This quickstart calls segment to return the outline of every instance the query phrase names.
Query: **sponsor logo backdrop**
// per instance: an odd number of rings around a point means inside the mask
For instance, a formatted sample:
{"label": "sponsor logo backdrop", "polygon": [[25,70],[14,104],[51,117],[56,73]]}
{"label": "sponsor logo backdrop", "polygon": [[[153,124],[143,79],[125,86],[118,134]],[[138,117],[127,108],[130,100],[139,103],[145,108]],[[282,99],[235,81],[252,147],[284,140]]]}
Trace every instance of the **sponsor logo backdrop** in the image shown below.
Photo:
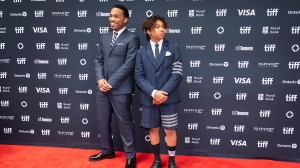
{"label": "sponsor logo backdrop", "polygon": [[[156,14],[164,16],[169,24],[166,38],[171,41],[177,43],[181,50],[184,66],[184,79],[180,87],[182,101],[179,107],[178,154],[254,158],[268,158],[290,160],[300,160],[299,141],[300,75],[300,8],[297,1],[261,0],[247,0],[243,1],[225,0],[210,1],[205,0],[63,0],[0,0],[0,142],[8,144],[21,144],[88,148],[99,149],[99,135],[97,125],[95,103],[95,82],[93,61],[96,51],[98,38],[109,31],[108,17],[112,6],[118,3],[128,6],[130,17],[127,29],[139,36],[143,46],[146,42],[141,24],[146,17]],[[139,91],[134,96],[132,111],[134,117],[138,152],[150,152],[148,131],[140,128],[140,118]],[[116,149],[123,150],[115,120],[113,120],[113,136]],[[165,153],[167,149],[162,144],[162,148]]]}

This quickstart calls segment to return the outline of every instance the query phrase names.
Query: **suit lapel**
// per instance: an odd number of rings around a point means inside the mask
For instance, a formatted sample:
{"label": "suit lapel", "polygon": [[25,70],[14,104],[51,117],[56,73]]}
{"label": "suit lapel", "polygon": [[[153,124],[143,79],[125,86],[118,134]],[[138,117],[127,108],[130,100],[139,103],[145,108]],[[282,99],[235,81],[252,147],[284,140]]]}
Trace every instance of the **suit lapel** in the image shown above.
{"label": "suit lapel", "polygon": [[153,52],[151,45],[151,44],[149,41],[148,44],[146,46],[145,51],[147,56],[150,61],[150,62],[153,66],[154,67],[156,68],[157,66],[156,60],[155,60]]}
{"label": "suit lapel", "polygon": [[[112,47],[110,49],[109,55],[111,52],[121,40],[125,37],[128,32],[126,28],[119,36],[116,40]],[[110,45],[111,43],[113,33],[110,33],[112,34],[108,37],[111,37],[109,43]]]}
{"label": "suit lapel", "polygon": [[167,40],[163,40],[162,47],[160,52],[159,57],[157,64],[157,68],[160,66],[164,59],[167,51],[168,51],[168,46],[169,44]]}

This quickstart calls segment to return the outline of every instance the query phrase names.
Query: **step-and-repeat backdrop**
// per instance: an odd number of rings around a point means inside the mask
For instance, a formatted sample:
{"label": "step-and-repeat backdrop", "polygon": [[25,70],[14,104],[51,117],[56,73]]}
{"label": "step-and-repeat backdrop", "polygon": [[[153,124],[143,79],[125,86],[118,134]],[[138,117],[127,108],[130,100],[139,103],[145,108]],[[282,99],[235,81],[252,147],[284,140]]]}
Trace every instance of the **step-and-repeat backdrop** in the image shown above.
{"label": "step-and-repeat backdrop", "polygon": [[[108,19],[111,7],[115,4],[125,5],[129,9],[130,17],[126,28],[140,37],[141,45],[147,43],[141,26],[142,21],[149,16],[158,14],[166,18],[169,25],[166,37],[169,41],[175,42],[181,49],[184,66],[184,79],[180,87],[182,101],[179,107],[178,154],[226,157],[265,158],[284,160],[300,160],[299,144],[300,74],[300,11],[299,0],[155,0],[0,0],[0,142],[6,144],[18,144],[73,147],[99,149],[99,135],[97,125],[95,103],[95,81],[93,60],[95,56],[99,37],[109,31]],[[138,152],[151,152],[148,131],[140,127],[141,107],[139,103],[139,90],[134,96],[132,111],[135,123]],[[123,150],[116,121],[113,120],[113,136],[116,149]],[[162,149],[165,153],[164,137],[162,140]]]}

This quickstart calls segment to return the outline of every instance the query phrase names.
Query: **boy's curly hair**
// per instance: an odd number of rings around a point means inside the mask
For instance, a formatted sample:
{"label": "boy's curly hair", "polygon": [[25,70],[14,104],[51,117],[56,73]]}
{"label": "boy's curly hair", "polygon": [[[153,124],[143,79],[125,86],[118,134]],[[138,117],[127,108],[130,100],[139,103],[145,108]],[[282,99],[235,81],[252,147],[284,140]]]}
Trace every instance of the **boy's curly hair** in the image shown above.
{"label": "boy's curly hair", "polygon": [[168,27],[167,21],[166,21],[164,17],[158,15],[154,15],[154,16],[149,17],[144,20],[142,24],[142,28],[145,32],[147,41],[148,40],[150,40],[150,37],[148,33],[147,35],[147,30],[150,30],[155,27],[155,24],[157,20],[158,20],[162,21],[165,29],[169,28]]}

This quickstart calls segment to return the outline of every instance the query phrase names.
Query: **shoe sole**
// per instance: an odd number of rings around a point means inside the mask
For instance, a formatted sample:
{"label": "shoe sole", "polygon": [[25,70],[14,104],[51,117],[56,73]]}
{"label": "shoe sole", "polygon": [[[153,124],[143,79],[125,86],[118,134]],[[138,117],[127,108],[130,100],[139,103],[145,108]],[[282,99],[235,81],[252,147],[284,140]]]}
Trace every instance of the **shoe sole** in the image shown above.
{"label": "shoe sole", "polygon": [[95,162],[100,161],[106,159],[110,159],[115,158],[115,154],[114,156],[108,156],[104,158],[95,160],[91,160],[89,159],[90,162]]}

